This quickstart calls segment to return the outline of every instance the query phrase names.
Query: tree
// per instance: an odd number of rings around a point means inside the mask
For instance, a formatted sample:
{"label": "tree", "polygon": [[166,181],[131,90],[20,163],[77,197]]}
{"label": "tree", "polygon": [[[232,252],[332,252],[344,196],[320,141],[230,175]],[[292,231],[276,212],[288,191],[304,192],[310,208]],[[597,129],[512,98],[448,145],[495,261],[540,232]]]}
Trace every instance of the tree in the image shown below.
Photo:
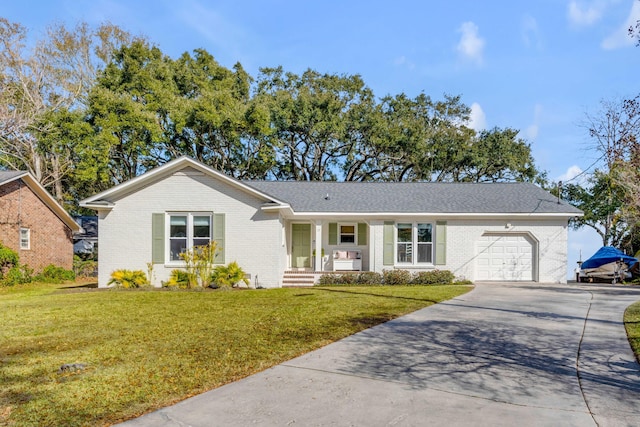
{"label": "tree", "polygon": [[435,101],[423,93],[413,99],[401,94],[383,98],[379,107],[365,115],[370,120],[362,120],[368,132],[354,152],[354,160],[347,164],[346,176],[348,180],[425,181],[472,182],[522,181],[533,181],[540,178],[540,174],[535,167],[529,144],[517,137],[518,131],[511,128],[486,130],[477,133],[464,125],[469,119],[469,108],[461,102],[460,96],[445,96],[443,100]]}
{"label": "tree", "polygon": [[187,154],[217,169],[237,178],[263,178],[275,162],[275,155],[267,140],[259,137],[270,133],[268,108],[258,100],[250,100],[250,90],[252,79],[239,63],[234,64],[233,71],[219,65],[210,53],[198,48],[192,56],[185,52],[174,64],[175,76],[178,91],[177,96],[181,99],[180,106],[165,123],[172,123],[173,129],[169,132],[172,136],[168,141],[167,152],[174,157],[179,154]]}
{"label": "tree", "polygon": [[562,198],[584,212],[584,216],[571,219],[571,228],[578,229],[586,225],[596,231],[602,239],[602,245],[620,247],[627,241],[631,230],[621,211],[624,195],[621,187],[613,185],[612,176],[605,172],[597,171],[588,179],[588,185],[584,186],[573,183],[567,184],[562,187]]}
{"label": "tree", "polygon": [[638,248],[638,224],[640,224],[640,203],[637,198],[640,194],[640,145],[638,145],[638,134],[640,130],[640,96],[632,99],[615,100],[602,100],[600,104],[601,108],[596,114],[586,114],[586,127],[591,138],[591,149],[599,155],[597,162],[601,162],[601,168],[596,170],[584,186],[572,183],[566,184],[563,190],[563,198],[584,211],[584,217],[573,220],[571,225],[575,228],[586,226],[593,228],[601,236],[603,244],[624,248],[630,253],[634,253]]}
{"label": "tree", "polygon": [[519,131],[509,128],[503,129],[495,128],[491,130],[482,130],[471,139],[471,143],[461,149],[466,153],[458,158],[462,159],[459,163],[451,162],[449,166],[443,162],[441,175],[450,176],[452,181],[463,182],[490,182],[521,181],[532,182],[541,177],[540,173],[535,166],[530,145],[523,140],[517,137]]}
{"label": "tree", "polygon": [[89,121],[95,131],[92,154],[99,163],[108,167],[109,177],[108,185],[115,185],[136,177],[147,169],[158,165],[158,150],[164,135],[159,114],[174,104],[173,96],[171,62],[159,49],[140,39],[116,51],[111,61],[97,79],[97,83],[90,93],[88,115]]}
{"label": "tree", "polygon": [[263,178],[275,162],[275,155],[264,135],[268,135],[270,122],[267,108],[261,101],[250,99],[251,78],[238,63],[231,70],[219,65],[211,55],[202,49],[195,50],[193,54],[184,53],[176,61],[163,54],[160,49],[144,41],[136,41],[129,45],[121,47],[100,76],[90,98],[90,121],[96,132],[96,147],[109,147],[102,155],[102,162],[108,165],[110,186],[132,178],[149,169],[179,156],[187,155],[236,178]]}
{"label": "tree", "polygon": [[421,94],[412,99],[405,94],[383,97],[379,104],[360,110],[360,116],[355,120],[359,144],[344,168],[347,180],[373,180],[396,181],[432,180],[442,171],[443,166],[459,159],[453,159],[463,152],[459,147],[464,145],[473,134],[472,130],[460,124],[468,120],[469,108],[460,102],[460,97],[447,96],[441,101],[434,101],[427,95]]}
{"label": "tree", "polygon": [[[57,132],[46,118],[58,111],[71,111],[86,104],[88,91],[94,80],[96,72],[110,54],[113,48],[130,39],[129,34],[109,23],[92,30],[85,23],[78,24],[72,32],[63,25],[50,27],[45,38],[36,42],[32,49],[28,49],[26,41],[27,31],[23,26],[0,17],[0,166],[15,169],[26,169],[61,202],[63,197],[61,181],[71,169],[66,149],[62,147],[53,148],[54,138],[46,136],[50,132]],[[40,138],[48,138],[46,146],[40,146]]]}
{"label": "tree", "polygon": [[284,73],[283,68],[263,68],[257,84],[257,96],[270,107],[270,118],[273,131],[268,137],[276,152],[277,165],[273,168],[272,175],[278,179],[292,180],[338,180],[338,173],[353,150],[357,148],[348,131],[356,130],[348,125],[349,120],[359,116],[356,111],[360,106],[373,103],[373,94],[358,75],[351,76],[319,73],[309,69],[300,76],[293,73]]}

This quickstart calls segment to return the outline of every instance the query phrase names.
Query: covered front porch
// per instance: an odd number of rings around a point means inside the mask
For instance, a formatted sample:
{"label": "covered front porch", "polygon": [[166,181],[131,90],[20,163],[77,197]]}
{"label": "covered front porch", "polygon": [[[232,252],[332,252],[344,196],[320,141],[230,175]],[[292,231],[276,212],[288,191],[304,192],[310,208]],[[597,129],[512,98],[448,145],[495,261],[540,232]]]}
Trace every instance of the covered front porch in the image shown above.
{"label": "covered front porch", "polygon": [[329,272],[354,272],[369,271],[372,258],[372,247],[369,243],[369,226],[367,222],[350,219],[343,220],[333,219],[324,219],[320,220],[298,221],[289,221],[285,223],[287,251],[288,257],[285,273],[296,274],[305,274]]}

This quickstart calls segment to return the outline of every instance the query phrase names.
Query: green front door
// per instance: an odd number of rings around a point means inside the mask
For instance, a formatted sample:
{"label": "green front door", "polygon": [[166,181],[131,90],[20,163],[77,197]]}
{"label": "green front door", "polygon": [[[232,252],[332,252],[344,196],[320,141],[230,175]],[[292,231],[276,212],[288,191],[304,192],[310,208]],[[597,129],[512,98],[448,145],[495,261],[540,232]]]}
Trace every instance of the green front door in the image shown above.
{"label": "green front door", "polygon": [[292,224],[292,268],[307,268],[311,266],[311,228],[310,224]]}

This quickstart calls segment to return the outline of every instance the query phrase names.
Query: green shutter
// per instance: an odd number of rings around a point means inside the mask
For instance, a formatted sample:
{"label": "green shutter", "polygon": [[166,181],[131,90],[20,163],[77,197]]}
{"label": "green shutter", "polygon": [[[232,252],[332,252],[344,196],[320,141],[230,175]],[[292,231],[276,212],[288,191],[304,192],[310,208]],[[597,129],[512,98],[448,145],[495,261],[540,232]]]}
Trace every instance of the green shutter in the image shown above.
{"label": "green shutter", "polygon": [[358,223],[358,235],[357,239],[358,245],[367,245],[367,224],[365,223]]}
{"label": "green shutter", "polygon": [[225,214],[214,214],[214,219],[213,238],[216,243],[216,247],[215,264],[225,264]]}
{"label": "green shutter", "polygon": [[394,222],[388,221],[384,221],[383,240],[383,265],[394,265]]}
{"label": "green shutter", "polygon": [[435,235],[436,239],[436,246],[435,265],[442,265],[446,264],[446,229],[447,221],[436,221],[436,231]]}
{"label": "green shutter", "polygon": [[337,233],[338,235],[337,227],[337,223],[329,223],[329,245],[337,245]]}
{"label": "green shutter", "polygon": [[165,213],[154,213],[152,216],[152,254],[151,259],[153,264],[160,264],[165,262],[165,236],[164,238],[165,230]]}

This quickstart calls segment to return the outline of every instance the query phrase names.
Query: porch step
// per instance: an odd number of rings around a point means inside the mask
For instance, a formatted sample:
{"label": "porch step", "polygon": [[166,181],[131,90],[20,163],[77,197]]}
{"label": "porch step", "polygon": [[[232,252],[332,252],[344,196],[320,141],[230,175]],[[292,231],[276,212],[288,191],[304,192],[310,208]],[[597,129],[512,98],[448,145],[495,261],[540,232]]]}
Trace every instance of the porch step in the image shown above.
{"label": "porch step", "polygon": [[302,287],[313,286],[315,282],[315,275],[306,272],[290,271],[286,271],[283,276],[282,285],[284,287]]}

